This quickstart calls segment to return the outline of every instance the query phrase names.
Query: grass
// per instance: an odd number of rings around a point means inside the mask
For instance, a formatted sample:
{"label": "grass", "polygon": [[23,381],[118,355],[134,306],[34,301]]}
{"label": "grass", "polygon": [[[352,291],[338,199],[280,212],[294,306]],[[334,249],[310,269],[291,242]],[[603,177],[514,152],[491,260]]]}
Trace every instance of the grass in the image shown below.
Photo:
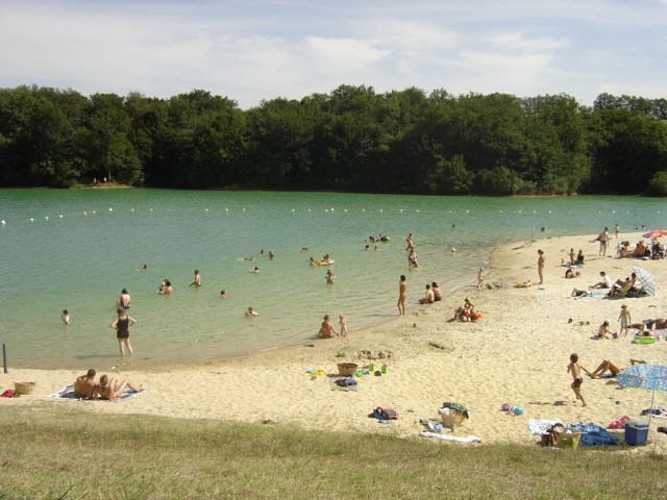
{"label": "grass", "polygon": [[204,420],[179,420],[147,416],[96,415],[65,405],[40,404],[27,407],[0,406],[0,428],[3,437],[0,449],[0,499],[38,498],[67,499],[140,499],[275,498],[288,499],[439,498],[663,498],[667,496],[664,458],[647,455],[643,456],[608,450],[544,450],[537,446],[501,445],[465,445],[350,433],[307,432],[282,426],[241,424]]}

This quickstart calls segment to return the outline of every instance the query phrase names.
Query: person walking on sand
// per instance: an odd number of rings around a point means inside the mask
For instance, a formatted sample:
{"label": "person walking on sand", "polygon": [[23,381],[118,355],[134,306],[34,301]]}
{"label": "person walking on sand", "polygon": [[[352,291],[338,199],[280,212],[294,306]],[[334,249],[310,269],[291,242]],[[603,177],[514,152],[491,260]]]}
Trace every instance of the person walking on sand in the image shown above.
{"label": "person walking on sand", "polygon": [[347,325],[347,320],[345,316],[343,315],[339,315],[339,322],[340,330],[339,332],[340,336],[347,336],[348,332]]}
{"label": "person walking on sand", "polygon": [[477,288],[479,289],[483,288],[484,284],[485,277],[484,274],[484,267],[480,267],[478,271],[477,278]]}
{"label": "person walking on sand", "polygon": [[399,282],[399,295],[397,305],[399,312],[401,316],[405,315],[405,305],[407,298],[407,284],[405,275],[401,275]]}
{"label": "person walking on sand", "polygon": [[581,400],[583,406],[585,407],[586,405],[585,401],[581,393],[581,386],[583,382],[582,371],[586,373],[592,377],[592,373],[578,363],[578,355],[574,353],[570,355],[570,363],[567,368],[567,372],[570,373],[573,379],[571,386],[572,389],[575,394],[577,400]]}
{"label": "person walking on sand", "polygon": [[628,332],[628,328],[631,322],[631,314],[627,306],[628,305],[623,304],[619,315],[618,320],[620,322],[620,326],[619,335],[623,335],[623,334],[627,336]]}
{"label": "person walking on sand", "polygon": [[543,279],[544,281],[543,275],[545,262],[543,250],[539,249],[538,252],[538,260],[537,264],[539,279],[539,284],[543,284]]}
{"label": "person walking on sand", "polygon": [[118,317],[111,323],[111,328],[115,329],[117,333],[117,336],[121,358],[124,358],[126,351],[129,356],[133,356],[133,350],[129,339],[130,335],[129,326],[138,322],[136,320],[128,315],[125,309],[119,308],[117,311]]}

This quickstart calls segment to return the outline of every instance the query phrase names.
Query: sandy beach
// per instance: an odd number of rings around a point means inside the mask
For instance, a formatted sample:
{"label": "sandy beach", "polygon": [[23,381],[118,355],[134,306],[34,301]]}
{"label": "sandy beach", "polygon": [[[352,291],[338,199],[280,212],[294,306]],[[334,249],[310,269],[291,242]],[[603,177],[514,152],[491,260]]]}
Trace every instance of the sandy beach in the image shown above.
{"label": "sandy beach", "polygon": [[[544,237],[535,242],[516,242],[496,249],[485,280],[492,288],[476,289],[477,269],[471,269],[468,294],[483,317],[475,323],[448,322],[466,294],[449,295],[447,283],[440,283],[445,295],[443,302],[418,307],[414,304],[423,294],[424,284],[434,278],[415,274],[408,274],[409,314],[368,330],[357,331],[352,323],[348,337],[313,341],[309,344],[191,367],[178,367],[147,371],[139,369],[115,369],[116,377],[129,379],[147,389],[143,395],[121,404],[97,401],[60,401],[47,398],[82,374],[68,370],[47,371],[10,368],[9,373],[0,375],[1,390],[13,387],[14,381],[35,381],[37,387],[32,395],[0,400],[2,405],[69,405],[94,413],[138,413],[180,418],[251,422],[310,429],[389,434],[404,437],[418,436],[420,419],[438,418],[437,409],[446,401],[464,403],[472,417],[454,432],[460,436],[478,436],[485,443],[508,442],[530,444],[538,441],[528,430],[529,419],[560,419],[564,422],[594,422],[603,426],[625,414],[635,420],[650,405],[651,393],[641,389],[620,389],[606,380],[585,378],[582,389],[588,406],[575,401],[567,368],[570,353],[578,353],[581,364],[592,372],[604,358],[625,368],[631,358],[662,364],[667,363],[666,343],[663,339],[651,345],[632,344],[632,336],[609,340],[592,340],[601,322],[609,320],[612,332],[619,329],[618,317],[622,303],[628,306],[634,322],[667,316],[663,297],[667,276],[667,260],[616,259],[614,235],[606,258],[598,257],[598,243],[589,235],[554,238]],[[657,296],[611,300],[603,298],[604,290],[593,296],[571,298],[572,288],[584,289],[599,281],[599,271],[606,271],[613,280],[631,275],[633,265],[642,267],[653,275],[658,285]],[[355,391],[342,391],[333,383],[339,361],[388,366],[386,374],[360,376]],[[579,278],[565,279],[562,264],[571,249],[583,249],[586,259]],[[399,412],[399,419],[385,424],[367,416],[376,406],[391,406]],[[545,250],[545,284],[537,285],[537,249]],[[653,432],[651,451],[667,454],[667,437]],[[523,415],[512,416],[500,411],[503,403],[524,408]],[[667,406],[667,393],[656,394],[656,406]],[[621,234],[620,240],[639,241],[641,234]],[[96,366],[99,373],[111,373],[111,366]],[[535,284],[525,288],[514,287],[528,279]],[[653,419],[652,431],[667,420]],[[321,319],[313,318],[314,329]]]}

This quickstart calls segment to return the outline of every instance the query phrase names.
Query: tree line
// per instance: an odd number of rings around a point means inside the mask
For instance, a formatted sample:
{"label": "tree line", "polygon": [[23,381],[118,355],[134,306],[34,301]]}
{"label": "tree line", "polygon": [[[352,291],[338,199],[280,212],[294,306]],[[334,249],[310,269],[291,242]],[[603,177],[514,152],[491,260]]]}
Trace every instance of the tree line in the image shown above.
{"label": "tree line", "polygon": [[299,100],[277,99],[263,101],[256,107],[242,111],[233,100],[200,89],[163,100],[132,93],[124,97],[113,94],[81,95],[78,91],[28,86],[0,90],[0,187],[35,186],[68,187],[105,180],[146,187],[205,189],[317,190],[380,193],[486,195],[603,193],[667,195],[667,100],[601,94],[590,108],[579,104],[573,97],[564,94],[522,98],[507,94],[471,94],[455,96],[442,89],[428,93],[416,88],[377,94],[372,87],[342,85],[328,94],[313,94]]}

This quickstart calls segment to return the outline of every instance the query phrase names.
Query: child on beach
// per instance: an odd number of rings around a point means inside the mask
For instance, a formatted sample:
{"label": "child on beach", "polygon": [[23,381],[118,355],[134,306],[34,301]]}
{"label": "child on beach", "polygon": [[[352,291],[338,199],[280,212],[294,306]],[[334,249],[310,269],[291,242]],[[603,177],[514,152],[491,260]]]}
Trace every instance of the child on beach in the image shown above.
{"label": "child on beach", "polygon": [[627,305],[623,304],[619,315],[618,320],[620,322],[620,326],[619,335],[623,334],[627,336],[628,332],[628,327],[631,322],[631,315]]}
{"label": "child on beach", "polygon": [[578,363],[578,355],[574,353],[570,355],[570,363],[567,368],[567,372],[571,373],[573,380],[571,387],[575,395],[577,400],[581,400],[583,406],[585,407],[586,405],[585,401],[581,393],[581,386],[583,382],[583,378],[581,375],[582,371],[586,372],[589,376],[593,377],[593,375],[585,368]]}
{"label": "child on beach", "polygon": [[606,319],[600,326],[597,334],[594,339],[609,339],[611,335],[612,337],[613,335],[611,331],[610,333],[609,327],[610,323]]}
{"label": "child on beach", "polygon": [[339,315],[339,322],[340,328],[339,335],[342,336],[347,336],[348,331],[347,326],[347,321],[345,316],[343,315]]}

